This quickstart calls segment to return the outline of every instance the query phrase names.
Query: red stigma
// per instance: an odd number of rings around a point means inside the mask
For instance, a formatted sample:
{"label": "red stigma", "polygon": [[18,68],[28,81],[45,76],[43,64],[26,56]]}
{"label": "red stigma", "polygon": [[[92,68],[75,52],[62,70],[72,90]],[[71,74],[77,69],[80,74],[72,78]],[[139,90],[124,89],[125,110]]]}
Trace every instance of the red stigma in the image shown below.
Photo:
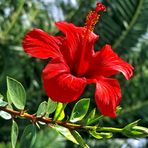
{"label": "red stigma", "polygon": [[98,13],[98,12],[103,11],[103,12],[106,11],[106,7],[102,4],[103,3],[97,2],[95,11]]}
{"label": "red stigma", "polygon": [[96,8],[94,11],[90,11],[88,15],[87,16],[85,26],[86,27],[88,31],[93,31],[95,25],[98,21],[100,16],[98,13],[101,11],[106,11],[106,8],[102,3],[98,2],[97,1]]}

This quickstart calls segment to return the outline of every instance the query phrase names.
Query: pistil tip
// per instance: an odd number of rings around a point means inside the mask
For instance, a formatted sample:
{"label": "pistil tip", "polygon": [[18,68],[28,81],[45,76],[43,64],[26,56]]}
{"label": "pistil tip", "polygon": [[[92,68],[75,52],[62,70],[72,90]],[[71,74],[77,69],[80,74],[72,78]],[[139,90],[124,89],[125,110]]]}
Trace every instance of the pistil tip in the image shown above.
{"label": "pistil tip", "polygon": [[84,24],[87,26],[84,26],[88,29],[86,30],[93,31],[94,29],[95,24],[98,22],[100,16],[99,12],[102,11],[106,11],[106,8],[102,3],[98,2],[97,1],[96,8],[94,11],[90,11],[86,19],[86,23]]}
{"label": "pistil tip", "polygon": [[95,11],[98,13],[98,12],[102,11],[106,11],[106,7],[102,4],[103,3],[97,2]]}

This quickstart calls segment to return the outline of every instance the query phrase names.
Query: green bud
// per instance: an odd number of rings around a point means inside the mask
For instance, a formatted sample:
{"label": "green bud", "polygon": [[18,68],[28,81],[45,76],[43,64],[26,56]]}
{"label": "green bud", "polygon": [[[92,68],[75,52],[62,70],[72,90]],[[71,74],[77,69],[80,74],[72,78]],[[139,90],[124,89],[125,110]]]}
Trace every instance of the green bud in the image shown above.
{"label": "green bud", "polygon": [[140,120],[138,120],[134,122],[129,124],[123,128],[122,133],[124,135],[131,138],[138,138],[147,137],[148,135],[148,128],[140,126],[137,126],[137,125],[139,121]]}
{"label": "green bud", "polygon": [[117,105],[116,112],[118,114],[120,114],[122,110],[122,107],[118,106]]}

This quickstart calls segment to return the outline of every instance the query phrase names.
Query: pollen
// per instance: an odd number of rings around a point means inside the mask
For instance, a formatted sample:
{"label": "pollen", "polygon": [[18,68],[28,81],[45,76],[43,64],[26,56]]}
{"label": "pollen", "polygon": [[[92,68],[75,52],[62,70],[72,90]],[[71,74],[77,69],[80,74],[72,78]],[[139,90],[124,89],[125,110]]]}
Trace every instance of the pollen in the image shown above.
{"label": "pollen", "polygon": [[97,14],[101,11],[106,11],[106,7],[101,3],[99,1],[96,5],[96,9],[94,11],[90,11],[87,16],[86,19],[85,28],[89,31],[93,31],[94,29],[94,27],[98,21],[100,17],[100,14]]}

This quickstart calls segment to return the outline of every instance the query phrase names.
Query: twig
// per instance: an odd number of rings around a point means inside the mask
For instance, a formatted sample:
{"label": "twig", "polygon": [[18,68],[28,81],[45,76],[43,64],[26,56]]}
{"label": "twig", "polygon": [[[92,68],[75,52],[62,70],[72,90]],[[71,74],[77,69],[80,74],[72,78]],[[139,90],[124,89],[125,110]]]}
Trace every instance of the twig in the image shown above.
{"label": "twig", "polygon": [[25,111],[17,111],[10,108],[4,107],[0,107],[0,110],[4,111],[10,114],[12,114],[10,115],[14,118],[21,117],[34,121],[32,122],[42,122],[48,125],[57,124],[64,127],[68,128],[70,130],[83,130],[87,131],[87,130],[89,131],[90,130],[105,131],[122,132],[122,129],[121,128],[107,127],[101,127],[91,126],[87,126],[78,124],[70,123],[72,122],[62,121],[55,121],[51,118],[37,116],[33,114],[26,113]]}

